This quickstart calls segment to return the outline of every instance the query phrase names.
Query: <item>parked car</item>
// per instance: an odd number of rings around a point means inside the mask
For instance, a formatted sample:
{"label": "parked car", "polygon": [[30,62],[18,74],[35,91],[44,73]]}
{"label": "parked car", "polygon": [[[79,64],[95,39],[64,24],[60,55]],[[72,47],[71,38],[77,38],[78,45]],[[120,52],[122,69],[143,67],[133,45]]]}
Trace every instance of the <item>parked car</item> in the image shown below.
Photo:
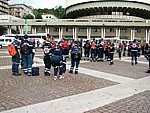
{"label": "parked car", "polygon": [[0,48],[5,47],[6,47],[11,43],[14,41],[15,37],[10,37],[0,36]]}

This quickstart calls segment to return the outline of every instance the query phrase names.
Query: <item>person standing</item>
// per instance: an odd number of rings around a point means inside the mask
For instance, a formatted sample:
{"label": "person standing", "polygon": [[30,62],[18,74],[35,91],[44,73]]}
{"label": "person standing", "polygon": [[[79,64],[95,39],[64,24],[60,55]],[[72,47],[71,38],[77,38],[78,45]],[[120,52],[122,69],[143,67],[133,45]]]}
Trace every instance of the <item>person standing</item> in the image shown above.
{"label": "person standing", "polygon": [[113,65],[114,63],[114,56],[115,48],[113,43],[111,43],[110,46],[110,65]]}
{"label": "person standing", "polygon": [[20,50],[20,41],[18,36],[16,36],[14,41],[12,43],[15,47],[16,51],[16,55],[12,56],[12,75],[18,76],[22,75],[19,73],[19,66],[21,57]]}
{"label": "person standing", "polygon": [[145,50],[145,56],[146,58],[149,62],[149,67],[147,72],[146,70],[146,73],[150,73],[150,45],[147,44],[148,46],[147,50]]}
{"label": "person standing", "polygon": [[75,74],[78,74],[78,68],[80,63],[81,57],[81,49],[76,42],[74,47],[72,47],[71,52],[71,65],[69,73],[73,73],[74,68],[75,66]]}
{"label": "person standing", "polygon": [[131,55],[132,59],[131,64],[134,65],[134,61],[135,59],[135,64],[139,63],[137,62],[137,58],[139,49],[135,38],[131,44],[130,43]]}
{"label": "person standing", "polygon": [[84,49],[84,60],[87,59],[85,60],[89,60],[90,50],[91,46],[89,40],[87,40],[84,45],[83,47]]}
{"label": "person standing", "polygon": [[33,43],[28,40],[28,35],[24,35],[24,41],[22,41],[20,46],[22,55],[22,60],[24,68],[23,70],[25,75],[31,76],[32,74],[32,68],[33,58],[32,60],[33,56],[32,58]]}
{"label": "person standing", "polygon": [[119,60],[121,60],[122,54],[122,46],[120,42],[117,52],[118,50]]}
{"label": "person standing", "polygon": [[52,46],[49,38],[47,38],[43,43],[43,48],[44,56],[43,60],[45,65],[44,74],[46,76],[50,76],[51,62],[51,58],[50,58],[51,56],[51,52]]}

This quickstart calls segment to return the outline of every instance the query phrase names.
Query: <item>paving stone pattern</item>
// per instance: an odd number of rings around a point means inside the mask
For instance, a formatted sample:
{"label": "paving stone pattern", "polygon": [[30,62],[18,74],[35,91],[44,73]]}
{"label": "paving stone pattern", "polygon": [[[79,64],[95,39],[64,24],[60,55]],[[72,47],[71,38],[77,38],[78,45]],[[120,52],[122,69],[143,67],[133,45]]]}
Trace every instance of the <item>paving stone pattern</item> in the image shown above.
{"label": "paving stone pattern", "polygon": [[111,81],[106,80],[89,76],[82,74],[78,74],[78,75],[66,73],[66,75],[65,79],[61,80],[54,81],[52,76],[48,77],[43,75],[43,72],[44,68],[42,67],[40,67],[40,76],[29,77],[24,75],[20,76],[21,77],[13,76],[11,74],[11,70],[0,70],[0,112],[3,111],[15,108],[29,105],[47,101],[69,96],[86,92],[106,87],[117,84]]}
{"label": "paving stone pattern", "polygon": [[141,93],[140,93],[124,99],[122,99],[113,103],[106,105],[102,107],[97,108],[83,113],[150,113],[150,91],[146,91]]}
{"label": "paving stone pattern", "polygon": [[80,64],[80,66],[86,68],[99,71],[108,73],[115,74],[121,76],[132,78],[137,79],[149,76],[150,75],[144,72],[147,71],[148,67],[146,64],[140,64],[132,66],[130,62],[118,61],[114,61],[114,65],[109,65],[109,62],[105,61],[106,62],[91,62]]}

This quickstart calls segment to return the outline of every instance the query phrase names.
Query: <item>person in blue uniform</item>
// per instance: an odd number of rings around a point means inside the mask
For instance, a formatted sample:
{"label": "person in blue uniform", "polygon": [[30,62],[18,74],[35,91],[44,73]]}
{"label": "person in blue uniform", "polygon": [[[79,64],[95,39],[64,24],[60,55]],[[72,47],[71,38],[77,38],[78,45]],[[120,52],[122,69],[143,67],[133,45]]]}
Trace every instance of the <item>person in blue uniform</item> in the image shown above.
{"label": "person in blue uniform", "polygon": [[18,76],[22,75],[19,73],[19,67],[21,55],[20,54],[20,43],[19,38],[20,37],[16,36],[14,41],[12,43],[15,47],[17,54],[14,56],[12,56],[12,75]]}
{"label": "person in blue uniform", "polygon": [[77,43],[76,41],[74,48],[73,46],[71,49],[71,65],[69,73],[73,73],[74,68],[75,66],[75,74],[78,74],[78,68],[80,63],[81,57],[81,49]]}

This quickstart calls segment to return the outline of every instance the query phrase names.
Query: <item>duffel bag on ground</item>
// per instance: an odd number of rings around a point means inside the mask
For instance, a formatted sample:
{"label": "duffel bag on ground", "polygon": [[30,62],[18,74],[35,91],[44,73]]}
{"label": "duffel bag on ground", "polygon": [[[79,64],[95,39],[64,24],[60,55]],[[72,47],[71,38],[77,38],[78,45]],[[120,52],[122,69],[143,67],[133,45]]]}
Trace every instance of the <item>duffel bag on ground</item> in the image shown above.
{"label": "duffel bag on ground", "polygon": [[32,76],[39,76],[39,67],[32,67]]}

